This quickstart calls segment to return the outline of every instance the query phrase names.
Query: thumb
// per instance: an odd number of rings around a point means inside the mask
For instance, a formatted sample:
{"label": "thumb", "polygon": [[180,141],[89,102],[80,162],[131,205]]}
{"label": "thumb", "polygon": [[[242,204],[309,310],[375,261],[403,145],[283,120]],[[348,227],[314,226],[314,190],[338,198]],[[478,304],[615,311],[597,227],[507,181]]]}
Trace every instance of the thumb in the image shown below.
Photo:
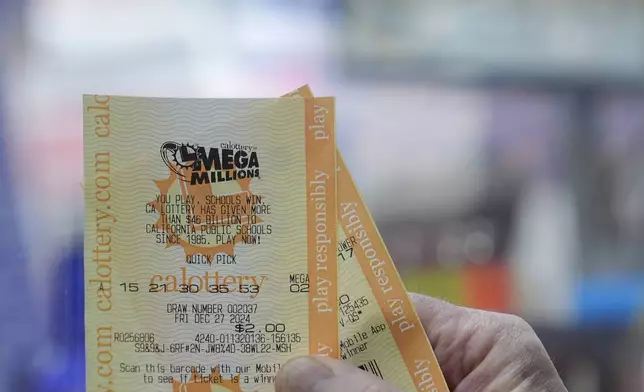
{"label": "thumb", "polygon": [[342,391],[398,392],[392,385],[348,363],[322,356],[309,356],[292,359],[285,364],[277,375],[276,382],[276,392],[321,392]]}

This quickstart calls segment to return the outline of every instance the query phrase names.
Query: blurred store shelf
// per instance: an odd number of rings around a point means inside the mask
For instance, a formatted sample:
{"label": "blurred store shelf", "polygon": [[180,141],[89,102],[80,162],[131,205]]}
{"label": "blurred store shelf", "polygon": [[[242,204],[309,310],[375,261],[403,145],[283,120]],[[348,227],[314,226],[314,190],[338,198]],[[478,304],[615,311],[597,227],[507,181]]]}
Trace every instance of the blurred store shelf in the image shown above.
{"label": "blurred store shelf", "polygon": [[505,83],[510,79],[568,85],[572,83],[618,83],[623,84],[644,83],[644,4],[627,0],[613,1],[597,1],[581,4],[575,0],[528,2],[472,2],[444,0],[412,0],[401,3],[393,0],[378,0],[371,2],[347,2],[348,15],[345,26],[346,34],[344,55],[346,59],[345,71],[353,77],[388,77],[401,80],[421,80],[433,77],[441,79],[479,82],[483,79],[490,79]]}

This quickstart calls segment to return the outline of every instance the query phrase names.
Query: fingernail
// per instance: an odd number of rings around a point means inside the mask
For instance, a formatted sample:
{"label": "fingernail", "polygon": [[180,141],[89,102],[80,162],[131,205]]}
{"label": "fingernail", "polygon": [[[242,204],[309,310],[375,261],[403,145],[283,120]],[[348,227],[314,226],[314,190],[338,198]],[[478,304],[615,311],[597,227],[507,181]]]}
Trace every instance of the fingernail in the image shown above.
{"label": "fingernail", "polygon": [[275,387],[277,392],[309,392],[319,382],[325,379],[331,378],[334,374],[332,370],[321,362],[312,357],[299,357],[286,362],[277,377]]}

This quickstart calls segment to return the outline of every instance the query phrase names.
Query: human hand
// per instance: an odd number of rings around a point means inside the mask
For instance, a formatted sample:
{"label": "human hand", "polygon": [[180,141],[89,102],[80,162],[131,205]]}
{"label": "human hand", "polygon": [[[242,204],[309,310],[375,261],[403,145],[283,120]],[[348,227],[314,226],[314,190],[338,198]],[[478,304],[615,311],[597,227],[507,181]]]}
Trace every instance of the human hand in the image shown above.
{"label": "human hand", "polygon": [[[456,392],[565,392],[566,389],[540,340],[528,323],[516,316],[478,310],[456,306],[440,300],[416,294],[409,294],[431,342],[450,390]],[[277,375],[276,392],[313,392],[348,391],[393,392],[398,390],[388,383],[347,363],[324,357],[301,357],[288,362]]]}

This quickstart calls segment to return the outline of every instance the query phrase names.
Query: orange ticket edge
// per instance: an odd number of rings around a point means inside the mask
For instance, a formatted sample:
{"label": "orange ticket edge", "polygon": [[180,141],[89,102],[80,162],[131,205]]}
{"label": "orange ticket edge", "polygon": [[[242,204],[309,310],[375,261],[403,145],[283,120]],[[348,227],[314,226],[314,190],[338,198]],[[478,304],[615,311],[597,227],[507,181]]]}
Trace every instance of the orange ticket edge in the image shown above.
{"label": "orange ticket edge", "polygon": [[[347,236],[354,235],[359,239],[363,252],[356,252],[356,256],[388,324],[414,384],[419,392],[450,392],[432,347],[409,297],[391,257],[359,192],[338,150],[337,155],[338,166],[337,189],[338,217]],[[306,85],[284,96],[314,97],[310,87]]]}
{"label": "orange ticket edge", "polygon": [[[305,99],[306,133],[306,148],[307,218],[308,248],[307,263],[310,285],[308,297],[309,301],[309,353],[327,356],[338,359],[340,352],[339,344],[338,285],[339,281],[337,255],[335,248],[337,243],[336,158],[335,127],[335,106],[333,98],[311,98]],[[328,328],[334,324],[337,328]]]}

